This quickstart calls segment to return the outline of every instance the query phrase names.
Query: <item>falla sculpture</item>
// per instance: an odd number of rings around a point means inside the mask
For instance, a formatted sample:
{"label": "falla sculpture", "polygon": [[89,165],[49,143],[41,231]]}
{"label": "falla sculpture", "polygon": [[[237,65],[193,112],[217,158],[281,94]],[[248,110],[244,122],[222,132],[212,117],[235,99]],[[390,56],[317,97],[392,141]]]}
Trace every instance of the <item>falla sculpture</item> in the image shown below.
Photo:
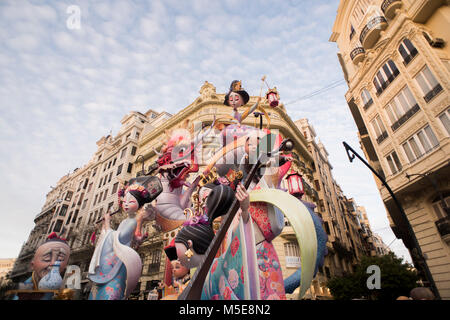
{"label": "falla sculpture", "polygon": [[[286,294],[299,287],[298,299],[303,297],[326,254],[326,236],[312,207],[282,189],[282,181],[291,167],[293,141],[270,129],[270,117],[261,104],[261,95],[252,106],[247,106],[251,96],[243,89],[241,81],[233,80],[223,103],[232,108],[232,114],[227,119],[217,118],[194,137],[188,130],[176,129],[168,132],[167,139],[160,151],[155,151],[158,158],[154,166],[155,170],[130,182],[120,195],[122,207],[128,216],[114,232],[108,225],[109,214],[104,216],[104,227],[89,268],[89,278],[95,283],[89,299],[126,299],[137,283],[141,273],[142,263],[137,253],[130,247],[136,232],[136,218],[138,210],[145,206],[142,220],[155,220],[156,227],[161,231],[177,231],[173,241],[165,250],[167,257],[165,286],[171,290],[164,298],[183,300],[255,300],[286,299]],[[281,264],[272,241],[282,233],[286,218],[294,230],[301,254],[301,268],[288,279],[283,279]],[[203,141],[212,137],[218,142],[218,146],[202,164],[197,157],[197,148],[204,148]],[[155,193],[156,206],[149,206],[144,204],[151,202],[146,184],[139,179],[152,179],[159,182],[160,191]],[[266,116],[266,128],[244,124],[245,118],[257,111]],[[270,88],[265,98],[274,109],[278,105],[278,90]],[[178,274],[173,278],[175,268]],[[172,285],[179,283],[178,289]]]}

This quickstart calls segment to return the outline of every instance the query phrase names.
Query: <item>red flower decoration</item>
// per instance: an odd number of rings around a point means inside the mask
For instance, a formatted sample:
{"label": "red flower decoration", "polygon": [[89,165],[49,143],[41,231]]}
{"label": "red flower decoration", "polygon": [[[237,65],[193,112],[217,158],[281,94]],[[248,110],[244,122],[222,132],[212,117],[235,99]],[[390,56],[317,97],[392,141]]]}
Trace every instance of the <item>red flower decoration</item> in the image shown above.
{"label": "red flower decoration", "polygon": [[231,244],[231,251],[232,257],[234,257],[239,248],[240,244],[238,237],[236,236],[233,240]]}
{"label": "red flower decoration", "polygon": [[231,291],[230,287],[227,286],[224,291],[223,295],[225,300],[231,300],[231,295],[232,291]]}

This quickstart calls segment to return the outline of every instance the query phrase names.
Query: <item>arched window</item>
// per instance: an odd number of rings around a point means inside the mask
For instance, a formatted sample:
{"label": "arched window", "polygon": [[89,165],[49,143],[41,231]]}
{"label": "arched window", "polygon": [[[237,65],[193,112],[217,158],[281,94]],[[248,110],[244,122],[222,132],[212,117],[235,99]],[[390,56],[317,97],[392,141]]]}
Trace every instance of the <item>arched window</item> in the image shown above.
{"label": "arched window", "polygon": [[403,58],[404,62],[403,62],[405,66],[418,54],[418,52],[414,45],[413,45],[409,39],[405,38],[400,45],[398,49],[399,52]]}
{"label": "arched window", "polygon": [[377,93],[378,96],[390,85],[399,74],[400,73],[394,62],[392,60],[388,60],[379,70],[373,80],[373,83],[376,89]]}

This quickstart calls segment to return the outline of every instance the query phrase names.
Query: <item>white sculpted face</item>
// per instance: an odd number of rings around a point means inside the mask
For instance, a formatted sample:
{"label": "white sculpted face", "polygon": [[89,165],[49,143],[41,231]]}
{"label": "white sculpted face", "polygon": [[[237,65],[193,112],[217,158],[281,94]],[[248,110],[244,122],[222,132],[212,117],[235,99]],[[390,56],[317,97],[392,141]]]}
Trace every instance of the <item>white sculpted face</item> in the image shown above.
{"label": "white sculpted face", "polygon": [[244,103],[243,98],[238,93],[232,92],[231,92],[229,96],[229,105],[235,109],[239,108],[240,107],[245,104]]}
{"label": "white sculpted face", "polygon": [[139,204],[136,198],[129,192],[127,192],[124,197],[123,203],[122,206],[124,210],[127,214],[134,213],[139,209]]}

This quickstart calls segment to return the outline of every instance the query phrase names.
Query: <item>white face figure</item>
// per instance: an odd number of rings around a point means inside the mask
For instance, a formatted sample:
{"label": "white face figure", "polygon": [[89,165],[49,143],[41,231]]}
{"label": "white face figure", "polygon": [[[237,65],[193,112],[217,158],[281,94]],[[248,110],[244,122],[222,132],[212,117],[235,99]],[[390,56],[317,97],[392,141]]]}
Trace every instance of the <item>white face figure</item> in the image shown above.
{"label": "white face figure", "polygon": [[129,192],[127,192],[124,197],[123,203],[122,205],[124,210],[127,214],[131,213],[135,213],[139,208],[139,204],[136,198]]}
{"label": "white face figure", "polygon": [[188,249],[184,244],[176,242],[175,245],[177,253],[178,259],[182,265],[189,269],[194,268],[199,266],[203,259],[204,255],[205,254],[197,254],[192,247],[192,241],[188,239],[188,243],[190,247],[190,249],[193,253],[193,255],[189,260],[185,253]]}
{"label": "white face figure", "polygon": [[235,109],[244,105],[244,102],[242,98],[238,93],[232,92],[231,92],[229,96],[229,105]]}

